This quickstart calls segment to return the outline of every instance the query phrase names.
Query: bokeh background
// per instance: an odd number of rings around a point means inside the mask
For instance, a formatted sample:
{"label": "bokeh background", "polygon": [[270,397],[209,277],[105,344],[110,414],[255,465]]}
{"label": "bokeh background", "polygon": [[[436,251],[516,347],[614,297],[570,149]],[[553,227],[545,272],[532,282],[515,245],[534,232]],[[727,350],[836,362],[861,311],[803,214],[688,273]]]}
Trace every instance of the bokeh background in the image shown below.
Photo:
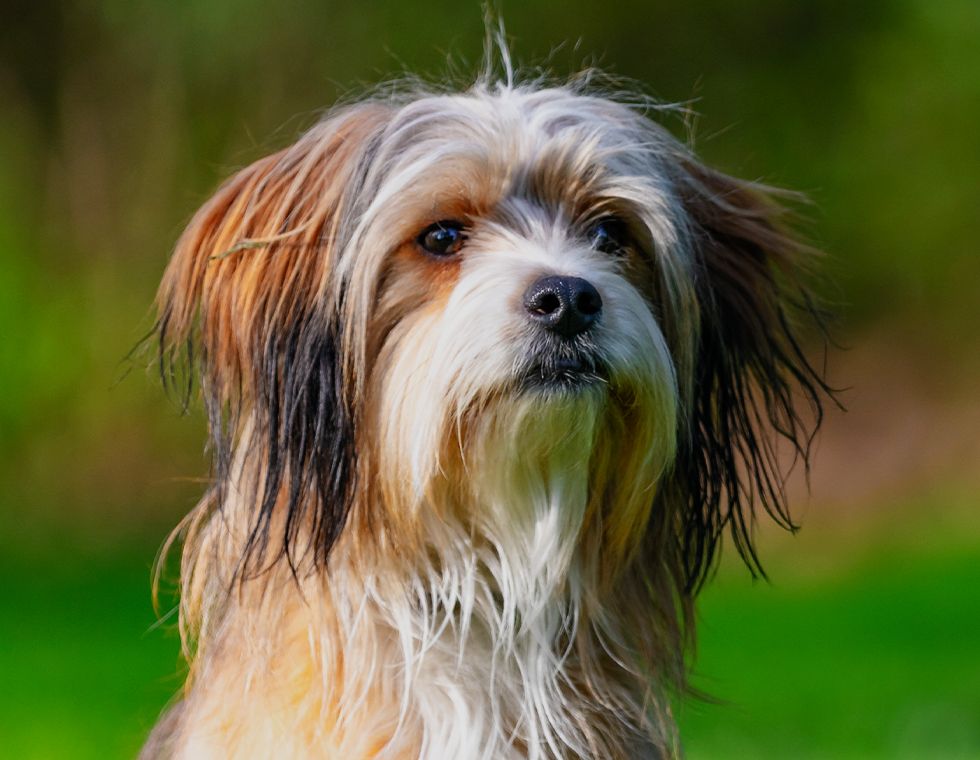
{"label": "bokeh background", "polygon": [[[810,234],[827,251],[825,296],[834,309],[839,348],[828,354],[830,374],[850,411],[827,419],[807,496],[800,482],[792,486],[802,532],[796,537],[760,526],[763,559],[773,581],[756,583],[729,555],[703,599],[696,682],[719,700],[682,702],[678,712],[689,757],[980,757],[980,43],[978,0],[666,1],[524,0],[503,5],[515,58],[568,74],[591,62],[638,81],[665,101],[687,102],[700,114],[692,129],[702,156],[730,172],[802,190],[812,198]],[[166,398],[145,357],[126,358],[153,323],[149,306],[170,248],[189,216],[229,171],[287,143],[337,98],[406,70],[430,76],[477,70],[485,32],[476,0],[301,1],[5,0],[0,27],[0,648],[0,755],[22,758],[131,757],[180,680],[181,666],[169,601],[159,623],[150,599],[150,566],[164,535],[193,503],[207,473],[201,415]]]}

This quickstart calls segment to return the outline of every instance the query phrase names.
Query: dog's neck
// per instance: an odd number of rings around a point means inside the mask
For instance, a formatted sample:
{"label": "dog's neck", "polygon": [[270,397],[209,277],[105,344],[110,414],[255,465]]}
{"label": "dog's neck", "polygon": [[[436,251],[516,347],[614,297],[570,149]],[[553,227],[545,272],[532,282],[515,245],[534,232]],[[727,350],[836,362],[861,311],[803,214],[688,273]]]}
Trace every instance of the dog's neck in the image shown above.
{"label": "dog's neck", "polygon": [[[202,631],[200,652],[187,702],[186,732],[194,751],[202,751],[219,715],[224,748],[233,735],[245,756],[261,755],[262,736],[290,736],[299,755],[349,757],[495,758],[551,758],[652,756],[670,741],[657,723],[659,703],[636,686],[649,674],[638,673],[613,605],[606,604],[602,575],[603,495],[597,493],[592,453],[599,432],[588,418],[554,436],[538,421],[544,437],[518,448],[489,434],[482,440],[477,467],[467,467],[467,488],[430,489],[426,501],[415,505],[421,549],[407,554],[397,549],[397,535],[366,550],[357,531],[350,531],[333,549],[328,567],[295,577],[283,561],[230,596],[219,624]],[[223,515],[248,519],[244,506],[229,504]],[[271,719],[278,726],[256,734]]]}

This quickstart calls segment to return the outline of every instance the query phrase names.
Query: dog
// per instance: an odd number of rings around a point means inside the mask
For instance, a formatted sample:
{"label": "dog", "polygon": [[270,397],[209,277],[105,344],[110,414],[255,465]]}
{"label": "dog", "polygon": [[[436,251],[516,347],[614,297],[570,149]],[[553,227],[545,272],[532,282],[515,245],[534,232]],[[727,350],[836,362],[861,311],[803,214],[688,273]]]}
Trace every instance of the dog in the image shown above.
{"label": "dog", "polygon": [[794,234],[787,211],[793,196],[710,169],[650,116],[642,98],[613,94],[589,75],[558,83],[517,79],[508,67],[505,77],[487,75],[461,91],[414,85],[337,107],[291,145],[239,171],[198,211],[177,243],[158,294],[160,361],[168,383],[192,366],[209,418],[213,484],[171,539],[182,544],[180,626],[189,668],[185,687],[151,734],[142,756],[184,758],[670,758],[680,752],[670,701],[687,690],[687,657],[694,639],[693,605],[727,532],[753,572],[761,572],[751,538],[757,508],[791,529],[775,444],[784,439],[804,459],[829,388],[803,352],[797,326],[816,313],[806,284],[814,252]]}

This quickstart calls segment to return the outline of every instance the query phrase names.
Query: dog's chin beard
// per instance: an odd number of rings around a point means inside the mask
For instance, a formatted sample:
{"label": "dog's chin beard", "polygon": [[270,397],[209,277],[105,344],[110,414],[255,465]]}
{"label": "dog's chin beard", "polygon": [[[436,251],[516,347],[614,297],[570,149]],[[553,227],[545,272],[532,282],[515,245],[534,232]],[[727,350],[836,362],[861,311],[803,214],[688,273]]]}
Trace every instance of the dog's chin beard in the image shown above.
{"label": "dog's chin beard", "polygon": [[580,352],[555,352],[533,358],[517,375],[515,386],[519,393],[529,393],[539,395],[565,395],[586,392],[603,392],[608,385],[608,371],[603,362],[590,353]]}
{"label": "dog's chin beard", "polygon": [[[609,410],[602,384],[582,384],[577,380],[560,379],[531,391],[525,390],[514,396],[501,398],[482,412],[475,425],[475,434],[465,455],[474,486],[493,502],[498,500],[513,507],[534,492],[544,493],[561,486],[564,496],[566,511],[573,503],[584,509],[587,473],[598,433]],[[579,483],[574,473],[584,478]]]}
{"label": "dog's chin beard", "polygon": [[577,393],[589,390],[601,390],[607,383],[604,371],[598,367],[590,367],[574,360],[564,360],[531,367],[519,376],[517,386],[521,392],[547,395]]}

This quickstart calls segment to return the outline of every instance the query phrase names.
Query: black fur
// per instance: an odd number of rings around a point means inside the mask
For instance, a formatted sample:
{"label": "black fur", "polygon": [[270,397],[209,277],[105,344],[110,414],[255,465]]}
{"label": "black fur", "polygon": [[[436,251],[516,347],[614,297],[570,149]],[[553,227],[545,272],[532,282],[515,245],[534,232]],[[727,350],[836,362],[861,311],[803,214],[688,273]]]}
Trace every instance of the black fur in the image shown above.
{"label": "black fur", "polygon": [[825,399],[834,399],[834,393],[804,353],[792,319],[799,316],[816,325],[819,336],[826,340],[822,319],[805,286],[795,280],[802,275],[797,256],[806,255],[805,249],[768,252],[755,241],[708,226],[700,230],[697,288],[701,323],[690,418],[675,469],[676,483],[686,502],[678,536],[686,592],[696,592],[710,575],[722,536],[727,528],[737,552],[754,575],[765,575],[753,542],[756,503],[784,529],[797,530],[789,510],[784,489],[785,474],[776,455],[779,438],[788,442],[793,452],[793,461],[808,469],[811,442],[823,419]]}
{"label": "black fur", "polygon": [[[231,400],[211,372],[207,351],[202,349],[197,369],[209,425],[213,483],[206,501],[221,508],[226,491],[240,473],[233,472],[235,448],[240,444],[265,453],[258,481],[239,483],[249,488],[255,518],[235,577],[252,577],[283,558],[296,574],[306,559],[312,559],[312,568],[324,562],[346,524],[353,499],[356,478],[355,417],[342,374],[339,317],[325,318],[316,312],[295,316],[290,323],[263,331],[265,343],[253,352],[259,359],[249,379],[253,428],[247,441],[238,442],[243,430],[241,386]],[[159,321],[160,365],[165,385],[179,391],[186,409],[192,387],[193,341],[187,341],[185,356],[179,362],[175,348],[167,348],[167,313]],[[286,510],[281,536],[270,536],[274,509]],[[309,542],[298,545],[303,525],[310,527]]]}
{"label": "black fur", "polygon": [[[286,495],[284,532],[274,561],[284,556],[295,574],[302,559],[311,553],[315,565],[324,562],[346,523],[353,498],[356,470],[355,423],[342,375],[339,344],[340,322],[336,317],[321,326],[316,319],[298,319],[284,330],[272,332],[267,340],[256,395],[260,425],[256,435],[265,437],[264,442],[254,441],[267,451],[264,481],[253,527],[241,562],[244,572],[257,569],[266,552],[272,514],[284,490]],[[310,545],[299,547],[296,542],[302,526],[309,521]]]}

